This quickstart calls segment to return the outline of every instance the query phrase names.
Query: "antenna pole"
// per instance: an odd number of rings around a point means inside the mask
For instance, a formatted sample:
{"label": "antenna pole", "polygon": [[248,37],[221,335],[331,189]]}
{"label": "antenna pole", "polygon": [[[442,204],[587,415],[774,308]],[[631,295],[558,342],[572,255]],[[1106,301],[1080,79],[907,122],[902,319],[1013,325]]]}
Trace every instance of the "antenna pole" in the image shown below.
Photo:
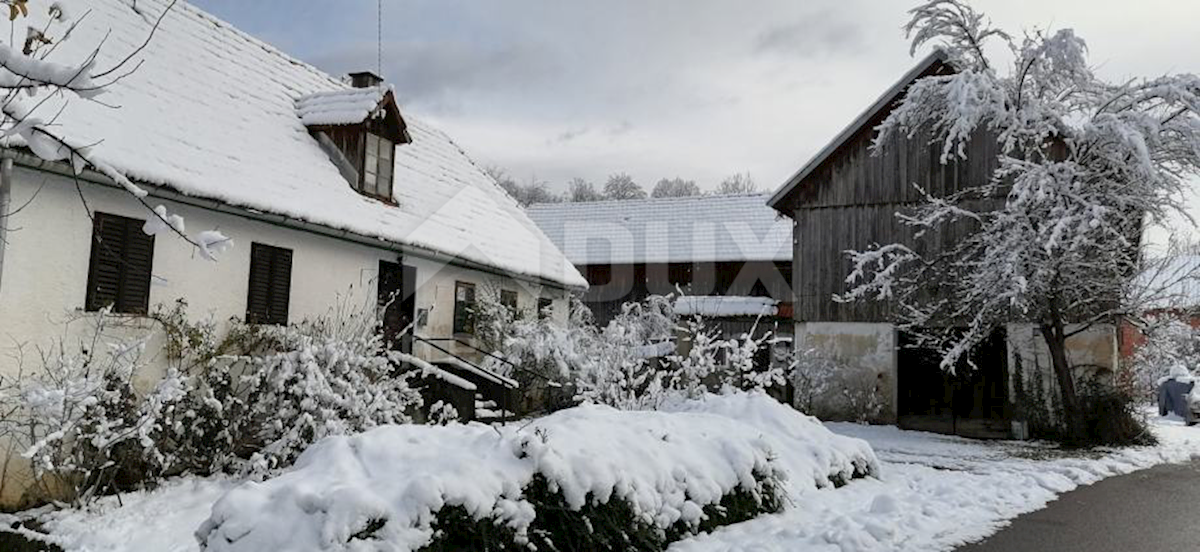
{"label": "antenna pole", "polygon": [[382,78],[382,6],[383,0],[378,0],[377,7],[377,72]]}

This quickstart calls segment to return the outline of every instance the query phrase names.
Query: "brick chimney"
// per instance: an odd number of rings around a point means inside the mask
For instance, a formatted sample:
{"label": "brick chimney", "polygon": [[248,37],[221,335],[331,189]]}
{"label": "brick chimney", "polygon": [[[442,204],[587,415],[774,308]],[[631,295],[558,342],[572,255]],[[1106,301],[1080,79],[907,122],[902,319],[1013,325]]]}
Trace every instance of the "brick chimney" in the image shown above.
{"label": "brick chimney", "polygon": [[378,86],[384,82],[382,78],[374,73],[369,71],[353,72],[349,74],[352,86],[356,88],[368,88]]}

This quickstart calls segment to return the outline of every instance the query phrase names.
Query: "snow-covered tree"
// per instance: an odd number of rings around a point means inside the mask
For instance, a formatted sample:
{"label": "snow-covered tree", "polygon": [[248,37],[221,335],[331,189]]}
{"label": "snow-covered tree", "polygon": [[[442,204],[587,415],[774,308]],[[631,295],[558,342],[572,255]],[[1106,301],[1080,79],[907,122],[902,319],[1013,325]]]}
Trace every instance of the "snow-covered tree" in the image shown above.
{"label": "snow-covered tree", "polygon": [[604,186],[604,194],[606,199],[626,200],[629,199],[642,199],[646,198],[646,193],[642,187],[635,182],[631,176],[625,173],[617,173],[609,176]]}
{"label": "snow-covered tree", "polygon": [[492,166],[483,170],[506,192],[523,207],[538,203],[556,203],[563,199],[551,191],[547,182],[532,177],[527,185],[518,182],[503,168]]}
{"label": "snow-covered tree", "polygon": [[[1036,324],[1049,350],[1069,431],[1076,435],[1082,428],[1078,395],[1066,351],[1066,340],[1094,324],[1134,311],[1153,299],[1153,289],[1135,289],[1132,277],[1143,270],[1139,249],[1143,227],[1182,213],[1185,184],[1200,170],[1200,78],[1190,73],[1112,83],[1100,79],[1088,64],[1086,44],[1070,30],[1033,30],[1018,38],[992,27],[986,18],[961,0],[931,0],[916,6],[906,27],[914,50],[933,42],[946,53],[954,73],[922,78],[911,85],[903,99],[879,126],[874,148],[879,153],[894,136],[928,137],[941,147],[942,163],[965,157],[969,140],[981,133],[991,133],[999,143],[998,168],[990,179],[942,197],[926,194],[925,201],[899,218],[914,229],[918,240],[953,226],[966,237],[928,252],[913,243],[884,244],[851,254],[850,290],[840,300],[891,300],[904,328],[943,345],[942,367],[952,371],[966,352],[1006,322],[1021,319]],[[1006,71],[986,54],[988,43],[1006,44],[1013,58]]]}
{"label": "snow-covered tree", "polygon": [[1141,330],[1146,340],[1136,350],[1130,362],[1127,382],[1138,396],[1145,398],[1154,398],[1160,380],[1169,375],[1172,368],[1180,366],[1194,372],[1200,369],[1200,330],[1179,317],[1169,314],[1149,317]]}
{"label": "snow-covered tree", "polygon": [[656,198],[677,197],[684,197],[697,196],[701,195],[701,191],[698,185],[693,180],[687,180],[678,177],[670,179],[665,178],[658,181],[653,188],[650,196]]}
{"label": "snow-covered tree", "polygon": [[721,195],[745,194],[757,192],[757,185],[751,177],[749,173],[738,173],[729,176],[720,182],[714,194]]}
{"label": "snow-covered tree", "polygon": [[595,189],[595,186],[589,181],[578,177],[571,179],[568,183],[567,201],[574,202],[585,202],[598,201],[604,199],[603,195]]}
{"label": "snow-covered tree", "polygon": [[[42,160],[68,163],[76,177],[86,169],[92,169],[112,180],[146,209],[149,219],[144,229],[147,234],[171,233],[192,244],[203,258],[214,260],[217,254],[231,246],[233,241],[214,229],[192,234],[186,231],[183,218],[152,202],[146,189],[136,183],[94,151],[95,144],[83,142],[63,132],[54,120],[70,101],[92,102],[113,109],[120,108],[105,103],[104,95],[111,86],[135,72],[140,62],[138,56],[151,43],[159,26],[175,5],[174,0],[152,19],[153,25],[144,38],[127,51],[111,57],[101,50],[107,45],[101,44],[79,59],[65,59],[59,43],[69,40],[76,26],[88,24],[84,13],[76,20],[61,2],[47,2],[39,0],[5,0],[12,28],[7,39],[0,40],[0,134],[9,137],[10,145],[26,147]],[[21,208],[0,204],[0,222]],[[17,32],[23,22],[25,31],[23,37]],[[130,8],[145,16],[133,2]],[[84,207],[91,217],[91,211],[85,202]]]}

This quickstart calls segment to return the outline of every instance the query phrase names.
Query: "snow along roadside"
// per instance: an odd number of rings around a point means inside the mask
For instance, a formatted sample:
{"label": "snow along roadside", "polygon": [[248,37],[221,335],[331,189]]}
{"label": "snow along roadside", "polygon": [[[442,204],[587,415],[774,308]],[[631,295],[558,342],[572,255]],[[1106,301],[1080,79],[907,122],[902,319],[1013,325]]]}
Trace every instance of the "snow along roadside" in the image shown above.
{"label": "snow along roadside", "polygon": [[212,514],[195,533],[214,552],[255,552],[259,551],[330,552],[386,548],[398,552],[421,549],[435,538],[434,519],[446,506],[459,506],[475,520],[491,520],[512,530],[521,545],[535,528],[535,503],[526,493],[535,476],[543,478],[574,512],[590,501],[620,500],[639,519],[664,532],[678,524],[694,529],[707,517],[703,510],[739,488],[754,493],[774,492],[759,486],[760,479],[781,482],[783,496],[802,494],[878,473],[878,463],[867,442],[832,434],[821,423],[761,393],[736,393],[682,402],[675,411],[620,411],[606,406],[586,405],[560,411],[522,426],[449,425],[445,427],[410,425],[380,427],[357,435],[326,438],[309,448],[292,468],[274,479],[237,486],[213,505]]}
{"label": "snow along roadside", "polygon": [[[1084,458],[1057,455],[1042,445],[1013,443],[987,443],[884,427],[826,424],[836,433],[867,440],[882,461],[882,480],[860,480],[838,490],[815,491],[794,502],[789,511],[740,524],[675,544],[671,552],[698,552],[752,550],[763,552],[805,550],[837,552],[894,550],[903,551],[950,550],[964,542],[979,540],[999,530],[1017,515],[1039,509],[1063,492],[1116,475],[1171,462],[1185,462],[1200,450],[1200,427],[1187,428],[1178,423],[1160,420],[1155,425],[1162,444],[1154,448],[1125,450]],[[68,511],[55,514],[47,526],[67,551],[110,552],[198,552],[193,532],[210,515],[212,504],[236,484],[223,479],[201,480],[176,480],[155,491],[122,495],[123,508],[108,498],[92,512]]]}
{"label": "snow along roadside", "polygon": [[1184,462],[1200,454],[1200,427],[1188,428],[1173,420],[1154,420],[1154,427],[1160,439],[1159,446],[1118,450],[1081,456],[1069,455],[1036,443],[991,443],[883,427],[827,424],[836,433],[868,440],[883,463],[883,479],[858,481],[839,490],[803,496],[789,510],[720,529],[716,532],[676,543],[670,552],[727,552],[746,550],[761,552],[789,552],[803,549],[817,552],[946,551],[995,533],[1016,516],[1042,508],[1063,493],[1114,475],[1123,475],[1160,464]]}

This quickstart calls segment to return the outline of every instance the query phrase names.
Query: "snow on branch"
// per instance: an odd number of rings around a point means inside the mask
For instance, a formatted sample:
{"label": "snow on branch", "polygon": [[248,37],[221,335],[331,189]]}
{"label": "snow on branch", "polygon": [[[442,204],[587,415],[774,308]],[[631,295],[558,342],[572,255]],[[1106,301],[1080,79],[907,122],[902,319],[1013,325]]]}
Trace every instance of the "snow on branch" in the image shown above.
{"label": "snow on branch", "polygon": [[913,16],[903,29],[912,41],[911,53],[915,53],[921,46],[929,42],[940,39],[939,45],[954,61],[968,61],[982,68],[988,68],[987,58],[982,49],[984,44],[991,38],[1010,39],[1008,34],[998,29],[992,28],[984,15],[977,12],[967,4],[958,0],[931,0],[909,11]]}
{"label": "snow on branch", "polygon": [[895,288],[900,281],[899,277],[902,270],[906,265],[919,259],[918,255],[906,246],[901,244],[890,244],[881,246],[877,244],[863,252],[853,251],[846,251],[852,262],[853,267],[845,282],[853,287],[847,293],[833,298],[839,302],[849,302],[862,299],[887,300],[895,297]]}
{"label": "snow on branch", "polygon": [[[948,365],[997,326],[1016,319],[1056,327],[1059,338],[1082,330],[1061,328],[1064,323],[1082,327],[1163,304],[1164,294],[1180,288],[1174,283],[1196,276],[1194,268],[1170,271],[1156,278],[1137,277],[1154,265],[1142,256],[1144,227],[1180,218],[1193,224],[1183,204],[1192,181],[1200,172],[1200,77],[1185,73],[1111,84],[1095,76],[1087,62],[1087,44],[1070,29],[1028,31],[1017,41],[961,0],[931,0],[915,8],[906,29],[914,51],[934,42],[945,51],[954,72],[918,79],[880,125],[871,150],[877,154],[898,140],[925,140],[940,151],[943,165],[963,160],[981,138],[995,139],[998,149],[991,174],[954,192],[938,195],[924,193],[925,182],[916,182],[924,200],[896,214],[902,223],[912,228],[913,243],[885,244],[847,253],[853,265],[839,301],[883,300],[895,305],[895,316],[910,330],[927,324],[967,326],[969,331],[952,336],[944,349]],[[1006,72],[986,58],[984,45],[999,40],[1011,50],[1012,61]],[[950,244],[937,236],[957,236]]]}
{"label": "snow on branch", "polygon": [[[47,161],[68,163],[76,179],[88,167],[113,181],[145,207],[151,217],[143,229],[149,234],[172,232],[192,245],[204,259],[215,260],[217,253],[232,246],[232,240],[214,230],[191,236],[185,233],[182,216],[167,212],[166,206],[149,204],[147,190],[135,183],[121,170],[107,162],[94,151],[97,143],[83,143],[73,137],[54,131],[55,120],[71,99],[101,103],[99,99],[108,87],[135,71],[141,64],[133,60],[147,46],[174,5],[174,0],[159,14],[142,44],[103,71],[95,69],[105,42],[94,48],[79,63],[67,64],[49,60],[58,45],[50,35],[51,26],[68,21],[68,13],[60,2],[50,3],[44,18],[34,21],[25,2],[11,12],[12,18],[29,17],[31,21],[23,47],[19,49],[16,44],[0,44],[0,135],[9,140],[10,145],[24,145],[36,156]],[[52,98],[61,99],[59,112],[48,118],[39,115],[39,111],[46,108]],[[69,38],[78,20],[62,32],[61,43]]]}

